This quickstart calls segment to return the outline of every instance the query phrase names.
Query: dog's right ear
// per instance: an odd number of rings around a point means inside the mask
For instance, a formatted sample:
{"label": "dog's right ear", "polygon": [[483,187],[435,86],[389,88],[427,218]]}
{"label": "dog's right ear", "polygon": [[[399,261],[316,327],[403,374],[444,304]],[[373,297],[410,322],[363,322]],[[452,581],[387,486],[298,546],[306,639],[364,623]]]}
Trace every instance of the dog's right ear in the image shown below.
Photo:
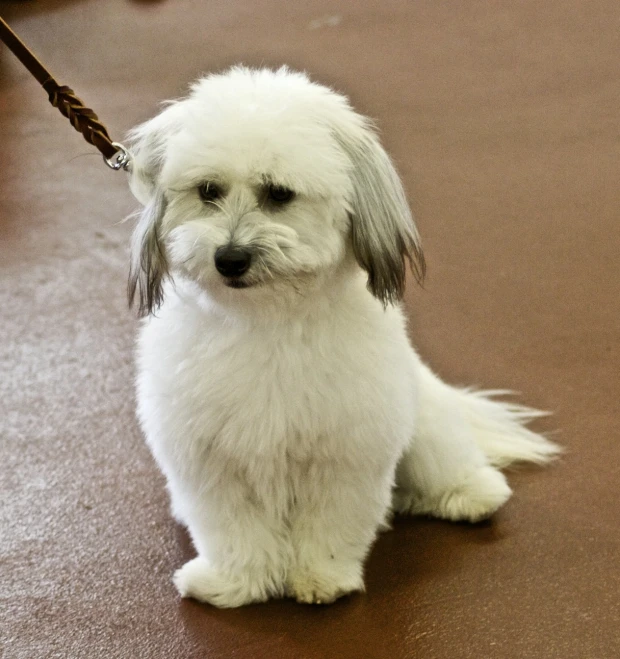
{"label": "dog's right ear", "polygon": [[130,150],[132,154],[132,160],[130,168],[130,187],[134,195],[145,208],[138,214],[139,220],[132,237],[130,270],[128,281],[128,303],[131,307],[138,292],[139,315],[143,316],[154,312],[163,301],[163,283],[169,272],[163,243],[161,226],[166,207],[165,195],[160,184],[160,174],[165,158],[168,139],[178,129],[181,109],[179,103],[172,103],[158,116],[137,127],[129,133]]}
{"label": "dog's right ear", "polygon": [[160,233],[161,219],[165,212],[166,203],[163,193],[159,190],[145,207],[139,215],[139,221],[132,235],[131,246],[130,266],[127,290],[129,306],[132,307],[137,291],[139,301],[138,312],[141,317],[151,314],[159,307],[163,300],[163,285],[165,278],[168,274],[168,268],[164,248],[161,242]]}
{"label": "dog's right ear", "polygon": [[168,141],[171,136],[178,131],[181,124],[182,101],[175,101],[169,103],[160,114],[131,130],[128,135],[129,146],[132,156],[129,185],[133,194],[143,206],[147,206],[155,194],[159,184],[159,176],[165,159]]}

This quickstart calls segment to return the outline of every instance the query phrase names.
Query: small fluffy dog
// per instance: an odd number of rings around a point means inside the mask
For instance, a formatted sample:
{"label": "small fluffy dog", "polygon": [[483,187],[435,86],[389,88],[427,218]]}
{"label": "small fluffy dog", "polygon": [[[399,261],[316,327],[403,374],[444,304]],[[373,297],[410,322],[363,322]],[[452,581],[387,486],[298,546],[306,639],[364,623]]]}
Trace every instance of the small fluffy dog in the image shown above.
{"label": "small fluffy dog", "polygon": [[419,280],[425,272],[419,239],[399,177],[368,120],[353,111],[346,98],[291,71],[238,68],[199,80],[186,98],[169,104],[158,116],[132,131],[132,190],[144,207],[133,238],[129,298],[137,294],[144,319],[138,339],[138,415],[149,445],[167,480],[174,517],[188,528],[198,555],[175,573],[174,581],[181,595],[226,608],[288,595],[306,603],[328,603],[350,592],[363,590],[363,562],[376,536],[393,512],[476,522],[493,514],[512,494],[500,468],[516,461],[544,463],[557,453],[557,447],[523,426],[538,412],[493,400],[492,393],[453,388],[436,377],[410,346],[400,305],[408,263]]}

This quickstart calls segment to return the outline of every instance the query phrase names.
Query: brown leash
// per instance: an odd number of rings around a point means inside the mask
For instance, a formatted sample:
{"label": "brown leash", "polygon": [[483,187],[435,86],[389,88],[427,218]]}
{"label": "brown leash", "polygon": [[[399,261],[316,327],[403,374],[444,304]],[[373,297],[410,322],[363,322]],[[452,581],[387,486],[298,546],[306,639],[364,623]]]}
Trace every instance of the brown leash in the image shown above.
{"label": "brown leash", "polygon": [[85,107],[83,103],[68,86],[58,84],[49,72],[29,49],[12,30],[6,22],[0,16],[0,38],[8,47],[45,90],[48,94],[50,103],[68,118],[74,128],[83,135],[84,139],[98,149],[102,154],[107,165],[113,169],[128,169],[131,160],[131,156],[125,147],[118,143],[112,141],[106,128],[92,109]]}

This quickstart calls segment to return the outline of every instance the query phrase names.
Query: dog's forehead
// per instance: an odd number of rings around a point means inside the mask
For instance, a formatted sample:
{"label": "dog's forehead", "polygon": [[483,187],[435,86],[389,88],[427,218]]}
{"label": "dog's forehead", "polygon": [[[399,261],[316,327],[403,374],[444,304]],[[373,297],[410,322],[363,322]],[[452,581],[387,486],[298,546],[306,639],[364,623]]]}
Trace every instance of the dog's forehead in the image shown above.
{"label": "dog's forehead", "polygon": [[347,186],[349,162],[334,138],[334,127],[354,114],[345,99],[325,88],[310,82],[303,75],[287,72],[234,70],[225,75],[207,78],[196,84],[187,100],[185,117],[179,132],[171,138],[166,167],[166,178],[184,177],[190,172],[194,179],[202,168],[207,176],[211,172],[237,179],[267,178],[303,191],[330,194],[336,186]]}

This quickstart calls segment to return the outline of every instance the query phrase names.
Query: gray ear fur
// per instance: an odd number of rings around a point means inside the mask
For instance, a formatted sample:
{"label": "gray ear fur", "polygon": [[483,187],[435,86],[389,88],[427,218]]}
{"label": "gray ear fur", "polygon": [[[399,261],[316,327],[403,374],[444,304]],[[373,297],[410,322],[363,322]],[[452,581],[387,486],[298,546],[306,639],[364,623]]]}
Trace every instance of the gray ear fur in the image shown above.
{"label": "gray ear fur", "polygon": [[131,246],[131,257],[127,291],[129,305],[132,306],[137,292],[139,300],[138,312],[141,317],[154,312],[160,305],[163,300],[163,283],[168,273],[167,263],[163,247],[160,240],[159,229],[160,221],[165,212],[166,202],[162,193],[158,191],[143,210],[132,237]]}
{"label": "gray ear fur", "polygon": [[180,102],[170,105],[156,117],[134,129],[129,136],[133,159],[130,172],[130,187],[135,196],[145,207],[138,215],[140,218],[132,236],[130,269],[127,288],[129,305],[132,306],[137,292],[139,301],[139,315],[143,316],[154,312],[163,300],[163,284],[168,272],[168,268],[164,247],[161,240],[161,224],[166,208],[165,196],[159,185],[159,177],[164,158],[168,138],[177,129],[181,110]]}
{"label": "gray ear fur", "polygon": [[400,179],[389,157],[370,128],[366,127],[353,138],[342,131],[335,134],[337,140],[352,163],[351,177],[353,186],[353,196],[350,201],[352,214],[351,220],[353,250],[358,263],[368,274],[368,289],[385,305],[397,302],[403,296],[407,260],[417,281],[422,283],[426,268],[419,237]]}

